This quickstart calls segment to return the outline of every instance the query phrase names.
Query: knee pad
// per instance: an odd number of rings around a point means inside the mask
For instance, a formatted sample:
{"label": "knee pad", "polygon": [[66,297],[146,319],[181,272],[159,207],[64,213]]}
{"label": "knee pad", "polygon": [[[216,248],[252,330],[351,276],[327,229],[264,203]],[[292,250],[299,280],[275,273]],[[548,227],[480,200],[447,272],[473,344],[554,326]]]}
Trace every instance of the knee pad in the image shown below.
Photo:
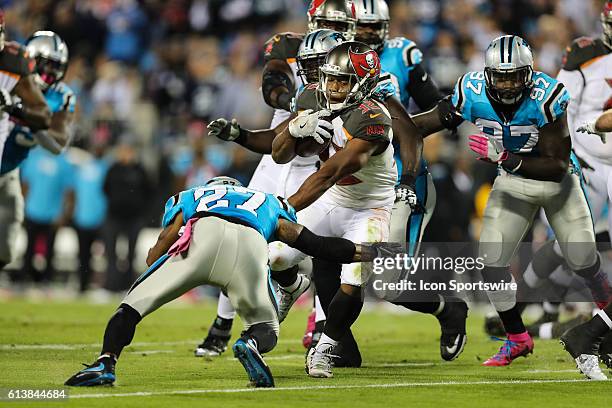
{"label": "knee pad", "polygon": [[601,266],[601,262],[600,257],[598,253],[596,253],[596,262],[592,265],[588,267],[582,269],[574,270],[575,273],[583,278],[587,279],[593,276],[599,272]]}
{"label": "knee pad", "polygon": [[245,341],[251,337],[255,339],[257,344],[258,351],[263,354],[269,352],[276,346],[278,338],[278,333],[275,329],[272,324],[268,323],[258,323],[253,325],[241,334],[241,336]]}

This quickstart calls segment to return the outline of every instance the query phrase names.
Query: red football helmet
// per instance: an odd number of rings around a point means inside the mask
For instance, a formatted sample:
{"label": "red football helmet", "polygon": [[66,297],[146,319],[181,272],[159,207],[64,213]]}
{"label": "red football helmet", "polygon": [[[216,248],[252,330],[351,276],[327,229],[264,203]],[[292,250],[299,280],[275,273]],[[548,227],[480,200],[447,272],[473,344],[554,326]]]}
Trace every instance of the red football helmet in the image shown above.
{"label": "red football helmet", "polygon": [[606,1],[601,14],[600,17],[603,28],[603,40],[608,47],[612,47],[612,1]]}
{"label": "red football helmet", "polygon": [[312,0],[308,10],[309,32],[319,29],[329,29],[343,33],[346,40],[353,40],[356,29],[356,10],[352,0]]}

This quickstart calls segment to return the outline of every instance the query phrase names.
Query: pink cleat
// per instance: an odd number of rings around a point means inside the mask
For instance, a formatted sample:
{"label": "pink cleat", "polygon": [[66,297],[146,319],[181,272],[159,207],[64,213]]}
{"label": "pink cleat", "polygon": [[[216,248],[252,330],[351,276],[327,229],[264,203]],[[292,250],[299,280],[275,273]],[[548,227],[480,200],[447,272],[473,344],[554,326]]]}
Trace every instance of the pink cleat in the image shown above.
{"label": "pink cleat", "polygon": [[504,343],[497,353],[482,364],[484,366],[506,366],[511,364],[511,362],[517,358],[522,356],[526,357],[528,354],[533,353],[534,346],[534,342],[527,332],[519,334],[508,334],[508,339],[505,340],[494,337],[493,338],[504,342]]}
{"label": "pink cleat", "polygon": [[316,313],[314,307],[309,315],[307,320],[307,324],[306,328],[302,341],[303,346],[308,350],[311,346],[313,338],[313,334],[315,329],[315,321]]}

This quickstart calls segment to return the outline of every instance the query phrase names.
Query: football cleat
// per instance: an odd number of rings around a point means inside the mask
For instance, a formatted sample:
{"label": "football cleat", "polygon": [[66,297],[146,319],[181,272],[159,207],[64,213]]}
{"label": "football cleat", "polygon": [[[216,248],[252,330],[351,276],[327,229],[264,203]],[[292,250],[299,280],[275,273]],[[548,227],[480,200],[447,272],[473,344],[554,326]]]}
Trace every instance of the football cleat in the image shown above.
{"label": "football cleat", "polygon": [[255,387],[274,387],[274,379],[270,370],[257,349],[255,340],[251,338],[246,341],[241,338],[236,341],[232,348],[235,358],[237,358],[243,366],[249,378],[251,385]]}
{"label": "football cleat", "polygon": [[210,330],[207,336],[202,343],[197,346],[194,352],[196,357],[214,357],[220,355],[227,350],[228,343],[230,339],[231,335],[225,335],[213,334]]}
{"label": "football cleat", "polygon": [[528,354],[533,353],[534,345],[533,341],[529,335],[528,340],[520,342],[512,341],[508,339],[492,338],[501,341],[504,343],[495,355],[485,361],[482,365],[485,366],[505,366],[509,365],[517,358],[522,356],[527,357]]}
{"label": "football cleat", "polygon": [[306,359],[306,372],[310,377],[319,378],[332,378],[333,376],[332,369],[334,365],[334,359],[338,357],[332,354],[334,347],[330,344],[325,344],[320,347],[311,348]]}
{"label": "football cleat", "polygon": [[279,289],[281,297],[278,305],[279,323],[283,321],[286,317],[289,311],[298,298],[309,289],[311,283],[309,278],[302,274],[298,274],[298,278],[299,282],[298,286],[294,290],[290,292],[279,286]]}
{"label": "football cleat", "polygon": [[589,322],[577,326],[565,332],[560,338],[560,342],[575,361],[580,372],[590,379],[597,380],[603,380],[607,379],[601,370],[598,364],[598,354],[602,337],[591,334]]}
{"label": "football cleat", "polygon": [[468,312],[468,306],[462,299],[456,298],[448,298],[446,305],[450,308],[444,314],[438,318],[441,326],[440,349],[440,353],[443,360],[447,361],[451,361],[455,359],[462,353],[467,342],[466,329],[466,323]]}
{"label": "football cleat", "polygon": [[306,329],[302,341],[304,348],[309,349],[313,342],[313,335],[315,330],[316,324],[315,320],[316,316],[316,311],[313,309],[309,315],[307,320],[307,324]]}
{"label": "football cleat", "polygon": [[78,372],[66,381],[64,385],[71,386],[90,386],[111,385],[116,381],[115,372],[115,360],[110,357],[106,356],[101,358],[100,358],[91,365],[84,364],[86,368]]}

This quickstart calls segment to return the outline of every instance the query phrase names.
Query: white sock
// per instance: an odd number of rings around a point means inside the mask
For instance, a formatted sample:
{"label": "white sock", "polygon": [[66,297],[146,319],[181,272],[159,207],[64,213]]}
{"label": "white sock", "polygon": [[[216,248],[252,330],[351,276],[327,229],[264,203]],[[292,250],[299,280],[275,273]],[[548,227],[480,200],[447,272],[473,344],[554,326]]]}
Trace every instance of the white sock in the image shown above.
{"label": "white sock", "polygon": [[315,298],[315,322],[318,322],[326,320],[326,316],[325,313],[322,308],[318,295],[316,295]]}
{"label": "white sock", "polygon": [[328,336],[324,333],[323,333],[319,341],[316,346],[317,350],[322,351],[323,348],[327,349],[331,344],[332,349],[333,348],[337,345],[339,341],[335,340],[334,340]]}
{"label": "white sock", "polygon": [[220,317],[224,319],[234,319],[236,314],[236,313],[228,297],[222,293],[220,293],[218,301],[218,305],[217,314]]}
{"label": "white sock", "polygon": [[541,325],[539,329],[539,337],[542,339],[552,339],[552,332],[553,324],[552,322],[548,322]]}
{"label": "white sock", "polygon": [[532,263],[530,263],[527,268],[523,275],[523,278],[526,284],[531,288],[536,288],[540,286],[543,282],[544,280],[539,278],[535,273]]}

